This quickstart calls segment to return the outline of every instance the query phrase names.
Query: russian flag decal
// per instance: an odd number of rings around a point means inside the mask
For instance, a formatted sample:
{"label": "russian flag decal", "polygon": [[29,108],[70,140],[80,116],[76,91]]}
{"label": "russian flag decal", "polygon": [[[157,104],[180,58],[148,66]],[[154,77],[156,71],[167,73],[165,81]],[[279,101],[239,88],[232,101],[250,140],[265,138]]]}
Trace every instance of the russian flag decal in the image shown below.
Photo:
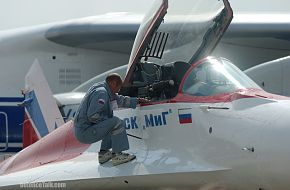
{"label": "russian flag decal", "polygon": [[188,108],[184,109],[178,109],[179,121],[180,124],[185,124],[192,123],[192,119],[191,108]]}

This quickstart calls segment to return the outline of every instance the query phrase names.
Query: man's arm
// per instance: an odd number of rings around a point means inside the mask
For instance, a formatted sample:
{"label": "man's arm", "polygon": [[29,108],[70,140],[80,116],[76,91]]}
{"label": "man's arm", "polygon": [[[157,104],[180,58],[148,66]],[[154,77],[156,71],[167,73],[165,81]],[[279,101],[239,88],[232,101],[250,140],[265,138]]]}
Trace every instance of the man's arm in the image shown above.
{"label": "man's arm", "polygon": [[132,108],[134,109],[134,107],[135,109],[138,103],[138,98],[136,97],[131,97],[127,96],[117,95],[117,103],[119,107]]}
{"label": "man's arm", "polygon": [[119,107],[131,108],[135,109],[137,105],[138,104],[142,103],[146,103],[151,102],[147,99],[143,98],[131,97],[119,95],[117,95],[117,103]]}

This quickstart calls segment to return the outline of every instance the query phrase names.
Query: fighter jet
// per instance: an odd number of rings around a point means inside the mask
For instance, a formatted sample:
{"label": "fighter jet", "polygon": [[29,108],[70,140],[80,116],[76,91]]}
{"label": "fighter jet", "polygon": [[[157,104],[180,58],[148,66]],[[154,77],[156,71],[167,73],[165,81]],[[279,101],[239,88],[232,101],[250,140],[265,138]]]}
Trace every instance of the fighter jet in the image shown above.
{"label": "fighter jet", "polygon": [[[227,0],[200,0],[196,1],[184,0],[160,0],[155,3],[142,22],[133,47],[121,94],[148,98],[152,102],[141,105],[135,109],[116,109],[113,114],[125,120],[130,143],[130,153],[136,154],[137,160],[114,167],[110,161],[102,165],[98,163],[98,150],[100,143],[82,144],[78,142],[73,133],[73,120],[59,127],[54,121],[49,127],[46,118],[42,120],[48,125],[34,125],[35,130],[44,130],[56,125],[56,129],[9,159],[0,164],[0,189],[19,189],[25,187],[55,187],[59,185],[71,189],[198,189],[207,184],[216,184],[231,189],[244,190],[273,189],[286,190],[290,186],[289,177],[289,161],[290,151],[288,147],[290,132],[289,128],[290,98],[271,94],[264,91],[228,60],[223,58],[207,57],[224,33],[232,19],[233,12]],[[40,96],[45,94],[33,92],[35,88],[27,86],[25,101],[26,113],[33,116],[33,107],[43,109]],[[40,114],[36,117],[28,118],[29,122],[40,121],[47,115]]]}

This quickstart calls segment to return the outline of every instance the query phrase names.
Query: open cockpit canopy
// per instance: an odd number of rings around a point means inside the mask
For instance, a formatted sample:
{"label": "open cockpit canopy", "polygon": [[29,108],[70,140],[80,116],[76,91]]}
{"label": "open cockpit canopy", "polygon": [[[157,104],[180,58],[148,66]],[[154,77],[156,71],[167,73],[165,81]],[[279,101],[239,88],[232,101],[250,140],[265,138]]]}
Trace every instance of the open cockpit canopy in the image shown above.
{"label": "open cockpit canopy", "polygon": [[[226,30],[232,19],[232,10],[227,0],[199,0],[195,1],[187,0],[161,0],[155,2],[152,8],[144,18],[136,37],[129,61],[129,65],[123,87],[121,93],[126,95],[146,97],[154,97],[160,99],[167,99],[177,94],[178,87],[185,73],[193,63],[207,56],[214,48]],[[166,88],[172,91],[166,93],[168,97],[159,97],[162,96],[157,88]]]}

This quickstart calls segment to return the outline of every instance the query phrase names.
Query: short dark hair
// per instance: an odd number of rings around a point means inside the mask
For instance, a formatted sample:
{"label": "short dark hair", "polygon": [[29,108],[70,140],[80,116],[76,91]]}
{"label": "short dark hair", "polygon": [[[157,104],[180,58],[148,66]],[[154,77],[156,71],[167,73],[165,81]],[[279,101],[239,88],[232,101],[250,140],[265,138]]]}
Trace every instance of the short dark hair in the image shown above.
{"label": "short dark hair", "polygon": [[106,78],[106,82],[108,83],[112,81],[116,81],[118,84],[118,85],[122,84],[122,80],[121,76],[117,73],[111,73],[109,74],[108,74]]}

